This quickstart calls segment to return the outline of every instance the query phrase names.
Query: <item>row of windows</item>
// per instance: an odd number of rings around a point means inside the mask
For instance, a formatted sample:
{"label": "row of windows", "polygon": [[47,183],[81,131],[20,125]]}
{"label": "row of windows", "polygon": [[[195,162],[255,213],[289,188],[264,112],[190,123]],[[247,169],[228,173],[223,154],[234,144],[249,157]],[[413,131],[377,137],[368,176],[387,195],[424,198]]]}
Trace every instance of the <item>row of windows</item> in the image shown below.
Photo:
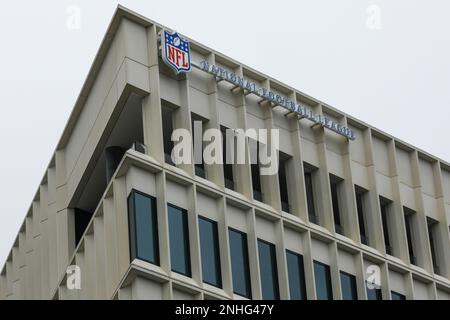
{"label": "row of windows", "polygon": [[[157,219],[156,202],[154,198],[134,190],[128,199],[130,232],[130,248],[132,261],[137,258],[154,264],[159,265]],[[189,277],[191,276],[191,268],[189,242],[189,234],[187,216],[187,210],[168,204],[169,241],[171,264],[171,270]],[[203,282],[222,288],[222,280],[217,222],[204,217],[198,217]],[[252,297],[248,251],[247,234],[229,227],[229,247],[231,260],[233,287],[235,293],[248,298]],[[261,275],[261,285],[264,299],[279,299],[278,275],[274,245],[258,239],[258,247]],[[287,257],[291,286],[292,297],[300,299],[306,298],[303,269],[303,261],[300,255],[287,251]]]}
{"label": "row of windows", "polygon": [[[344,208],[342,201],[345,197],[344,180],[330,173],[330,189],[332,205],[332,209],[335,231],[340,234],[345,235],[350,233],[343,218]],[[321,224],[317,209],[316,195],[320,194],[323,190],[318,190],[315,185],[319,169],[305,162],[304,167],[304,176],[307,206],[309,221],[316,224]],[[390,226],[396,225],[391,213],[392,201],[380,196],[380,209],[386,254],[400,256],[392,244],[396,230]],[[360,237],[362,244],[374,246],[374,239],[370,239],[368,232],[367,201],[369,191],[355,185],[356,203]],[[404,207],[404,215],[410,263],[423,266],[425,262],[417,260],[414,235],[419,233],[417,220],[414,210]],[[279,157],[280,161],[278,175],[281,205],[282,211],[291,212],[288,194],[288,183],[287,178],[290,174],[288,164],[293,158],[280,152]],[[173,146],[170,136],[173,129],[172,109],[163,103],[164,148],[167,162],[171,163],[170,153]],[[436,247],[436,235],[438,222],[430,218],[427,218],[428,233],[434,272],[439,274],[439,253]],[[259,161],[250,165],[254,199],[263,202],[265,197],[262,190]],[[234,166],[226,162],[227,152],[225,143],[223,143],[223,157],[224,163],[223,168],[225,187],[234,190],[236,186],[235,177]],[[192,112],[191,116],[193,139],[201,139],[198,134],[203,134],[203,128],[207,126],[208,120]],[[208,178],[202,158],[200,162],[195,165],[195,172],[197,176]],[[248,147],[259,149],[259,144],[250,139]],[[203,125],[201,131],[195,128],[194,121],[201,121]],[[225,138],[227,127],[221,126],[221,131]]]}
{"label": "row of windows", "polygon": [[[395,252],[391,242],[394,237],[394,233],[399,231],[391,227],[395,225],[392,211],[393,201],[380,196],[379,201],[385,249],[387,254],[399,256],[399,252]],[[368,195],[369,191],[359,186],[355,185],[355,197],[360,237],[362,243],[366,245],[374,245],[374,240],[369,238],[367,231],[368,227],[368,209]],[[331,194],[333,218],[336,232],[345,235],[345,229],[342,218],[342,206],[341,202],[343,190],[343,179],[330,174],[330,190]],[[415,255],[417,239],[414,239],[414,235],[419,233],[418,218],[415,211],[406,207],[403,207],[405,225],[410,264],[420,265]],[[310,221],[314,223],[319,223],[316,213],[315,206],[315,194],[313,174],[311,170],[311,166],[305,166],[305,183]],[[435,273],[439,274],[440,272],[438,265],[439,257],[437,250],[435,238],[438,231],[438,221],[432,219],[427,216],[427,228],[432,261]]]}
{"label": "row of windows", "polygon": [[[159,266],[159,240],[158,235],[156,203],[155,198],[134,190],[128,198],[130,233],[130,247],[131,259],[140,259]],[[180,274],[191,277],[191,269],[188,219],[186,210],[168,203],[169,242],[171,266],[171,270]],[[217,287],[222,288],[222,278],[218,229],[217,222],[204,217],[199,216],[198,220],[203,282]],[[247,234],[232,228],[228,229],[233,289],[234,293],[252,299],[252,292],[250,272]],[[275,245],[266,241],[258,239],[258,250],[261,288],[263,300],[280,299],[276,251]],[[285,250],[290,294],[291,299],[303,300],[307,298],[303,256],[290,250]],[[329,266],[314,260],[314,273],[317,299],[326,300],[332,299],[332,284]],[[343,299],[357,299],[356,277],[341,270],[340,277]],[[368,290],[367,294],[369,299],[381,299],[381,289]],[[402,296],[392,293],[392,299]]]}

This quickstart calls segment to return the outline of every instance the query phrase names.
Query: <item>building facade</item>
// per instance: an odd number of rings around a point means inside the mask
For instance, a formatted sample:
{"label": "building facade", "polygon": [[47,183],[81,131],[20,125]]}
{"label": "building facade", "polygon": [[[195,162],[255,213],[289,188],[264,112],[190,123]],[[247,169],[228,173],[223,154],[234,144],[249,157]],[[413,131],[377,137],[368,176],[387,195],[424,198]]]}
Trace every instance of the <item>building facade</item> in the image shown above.
{"label": "building facade", "polygon": [[[189,39],[193,67],[190,72],[175,74],[163,61],[160,48],[162,26],[120,6],[112,20],[61,138],[0,275],[0,299],[450,299],[450,164],[389,135],[194,41]],[[181,128],[193,133],[193,121],[200,121],[205,129],[279,129],[279,169],[275,175],[261,175],[258,164],[173,164],[169,155],[173,146],[170,137],[172,130]],[[204,61],[303,107],[319,116],[317,122],[286,109],[286,102],[265,98],[199,66],[199,61]],[[249,159],[248,141],[245,151]]]}

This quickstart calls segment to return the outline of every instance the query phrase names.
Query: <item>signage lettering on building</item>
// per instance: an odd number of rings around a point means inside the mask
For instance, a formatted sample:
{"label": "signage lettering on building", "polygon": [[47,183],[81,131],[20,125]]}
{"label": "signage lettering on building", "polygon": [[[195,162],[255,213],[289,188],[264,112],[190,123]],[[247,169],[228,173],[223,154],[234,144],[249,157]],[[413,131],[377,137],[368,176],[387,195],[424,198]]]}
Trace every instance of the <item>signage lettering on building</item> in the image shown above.
{"label": "signage lettering on building", "polygon": [[[280,106],[298,115],[301,119],[305,118],[315,123],[331,130],[351,140],[355,140],[355,134],[353,130],[325,116],[316,114],[312,110],[301,105],[291,100],[284,96],[262,87],[258,87],[255,83],[221,67],[211,64],[208,61],[204,60],[198,64],[193,62],[192,65],[222,80],[224,80],[241,88],[248,93],[254,94],[275,105]],[[164,30],[162,35],[163,39],[162,52],[163,59],[167,65],[173,69],[177,73],[191,71],[190,49],[189,42],[183,39],[176,33],[171,33]]]}

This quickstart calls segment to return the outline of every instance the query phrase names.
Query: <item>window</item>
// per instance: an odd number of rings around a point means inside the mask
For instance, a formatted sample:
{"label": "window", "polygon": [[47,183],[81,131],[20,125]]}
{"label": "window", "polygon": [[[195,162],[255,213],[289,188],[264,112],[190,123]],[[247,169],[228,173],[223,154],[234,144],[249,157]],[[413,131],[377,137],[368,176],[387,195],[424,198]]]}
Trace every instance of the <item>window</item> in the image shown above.
{"label": "window", "polygon": [[187,211],[172,205],[168,205],[169,238],[170,242],[170,247],[171,267],[172,271],[191,277],[190,256]]}
{"label": "window", "polygon": [[231,228],[229,230],[229,241],[231,261],[233,289],[235,293],[244,297],[251,299],[252,295],[251,290],[249,264],[247,238],[246,234]]}
{"label": "window", "polygon": [[332,292],[332,288],[330,272],[330,267],[324,264],[314,260],[314,271],[316,291],[317,299],[320,300],[332,300],[333,298]]}
{"label": "window", "polygon": [[293,252],[289,250],[286,250],[287,267],[288,271],[288,276],[290,295],[290,300],[305,300],[307,299],[305,279],[304,271],[303,256],[299,254]]}
{"label": "window", "polygon": [[221,288],[222,284],[220,260],[220,256],[218,234],[217,224],[216,222],[203,217],[199,217],[199,224],[200,242],[201,250],[202,272],[203,280],[204,282],[215,286]]}
{"label": "window", "polygon": [[[234,190],[233,164],[231,163],[226,163],[229,162],[233,162],[231,158],[231,153],[229,156],[230,158],[227,162],[227,156],[231,150],[227,148],[232,147],[227,145],[227,143],[231,141],[228,140],[232,139],[234,141],[235,138],[233,133],[229,131],[228,130],[229,134],[227,137],[227,128],[223,126],[221,126],[222,138],[223,136],[222,145],[223,151],[222,156],[223,154],[223,167],[224,173],[225,187],[229,189]],[[234,148],[234,144],[233,142],[233,146]]]}
{"label": "window", "polygon": [[312,167],[305,163],[304,166],[305,189],[306,193],[307,207],[308,211],[309,221],[313,223],[318,223],[315,206],[314,192],[313,177],[313,171]]}
{"label": "window", "polygon": [[332,202],[333,215],[334,219],[335,229],[337,233],[341,234],[343,233],[341,221],[340,203],[339,198],[339,192],[341,187],[342,179],[330,174],[330,183]]}
{"label": "window", "polygon": [[263,202],[263,196],[261,186],[260,168],[259,157],[259,142],[253,139],[249,139],[249,144],[251,164],[252,183],[253,191],[253,199]]}
{"label": "window", "polygon": [[128,199],[128,212],[130,236],[130,254],[131,260],[140,259],[154,264],[159,265],[158,231],[157,222],[157,217],[156,202],[155,198],[133,190]]}
{"label": "window", "polygon": [[287,164],[289,160],[287,155],[281,154],[280,153],[279,162],[279,169],[278,173],[279,183],[280,195],[281,203],[281,207],[284,212],[290,212],[290,208],[288,196],[287,174]]}
{"label": "window", "polygon": [[361,241],[364,244],[368,245],[368,238],[366,232],[366,225],[365,212],[364,208],[367,191],[362,188],[358,186],[355,186],[355,190],[356,200],[357,210],[359,229]]}
{"label": "window", "polygon": [[367,299],[370,300],[382,300],[382,293],[381,288],[378,288],[374,286],[376,285],[371,284],[370,288],[369,285],[366,280],[366,285]]}
{"label": "window", "polygon": [[262,297],[265,300],[274,300],[279,299],[278,276],[277,272],[276,255],[276,251],[274,245],[263,240],[258,239],[258,244],[259,262],[261,283]]}
{"label": "window", "polygon": [[394,291],[391,291],[391,299],[394,300],[406,300],[406,299],[405,295],[399,293]]}
{"label": "window", "polygon": [[435,238],[435,234],[437,231],[438,226],[438,222],[435,220],[431,218],[427,217],[427,224],[429,241],[431,253],[432,261],[433,265],[434,273],[439,274],[440,272],[438,262],[437,250]]}
{"label": "window", "polygon": [[174,165],[171,157],[171,153],[174,146],[173,140],[172,142],[171,137],[173,130],[173,111],[166,102],[162,102],[162,115],[163,137],[163,143],[166,163]]}
{"label": "window", "polygon": [[193,154],[195,166],[195,174],[200,177],[206,178],[206,173],[203,158],[203,133],[204,119],[197,115],[191,112],[191,125],[193,145]]}
{"label": "window", "polygon": [[92,213],[89,212],[78,208],[74,208],[74,213],[75,235],[75,246],[79,246],[78,245],[86,230],[90,222],[92,217]]}
{"label": "window", "polygon": [[382,223],[385,246],[385,249],[387,254],[392,254],[392,251],[390,241],[389,219],[388,215],[389,213],[389,208],[392,202],[392,201],[389,200],[380,196],[380,204]]}
{"label": "window", "polygon": [[403,209],[404,213],[405,226],[406,230],[407,240],[408,245],[409,259],[411,264],[416,264],[416,259],[414,253],[414,246],[412,234],[413,226],[413,221],[415,212],[412,210],[408,208],[404,207]]}
{"label": "window", "polygon": [[356,280],[355,276],[345,272],[341,271],[340,274],[341,285],[342,295],[343,300],[358,300],[357,293]]}

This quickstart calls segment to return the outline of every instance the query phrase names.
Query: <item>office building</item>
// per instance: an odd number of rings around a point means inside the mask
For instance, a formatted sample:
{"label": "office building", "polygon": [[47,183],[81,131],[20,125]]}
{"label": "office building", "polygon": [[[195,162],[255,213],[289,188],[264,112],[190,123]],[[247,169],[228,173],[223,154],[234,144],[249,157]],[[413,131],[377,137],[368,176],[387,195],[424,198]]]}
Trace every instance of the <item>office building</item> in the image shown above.
{"label": "office building", "polygon": [[[163,26],[120,6],[113,18],[70,117],[0,274],[0,299],[384,299],[450,299],[450,164],[391,136],[328,105],[190,39],[191,71],[174,73],[161,56],[164,39],[160,37]],[[173,130],[181,128],[192,134],[195,121],[201,121],[203,129],[279,129],[279,169],[274,175],[261,175],[260,164],[210,164],[205,162],[175,165],[170,155],[174,144],[170,137]],[[247,139],[246,158],[250,154]],[[76,265],[80,272],[71,272]],[[222,156],[229,152],[224,146]]]}

